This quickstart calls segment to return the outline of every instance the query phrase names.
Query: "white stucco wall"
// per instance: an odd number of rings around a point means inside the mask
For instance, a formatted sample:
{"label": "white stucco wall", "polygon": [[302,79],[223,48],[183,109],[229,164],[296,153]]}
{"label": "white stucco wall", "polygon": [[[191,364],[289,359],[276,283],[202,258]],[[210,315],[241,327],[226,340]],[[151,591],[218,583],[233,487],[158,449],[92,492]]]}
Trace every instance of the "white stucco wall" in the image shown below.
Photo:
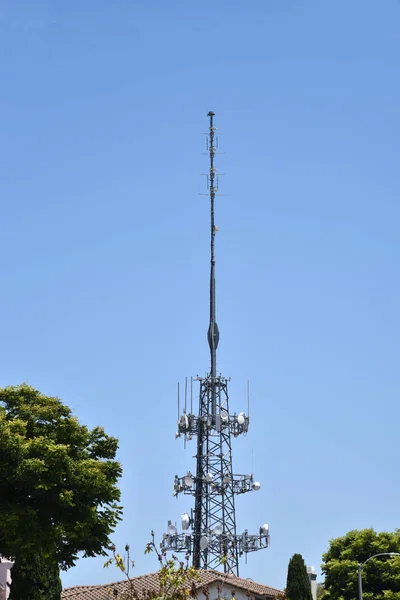
{"label": "white stucco wall", "polygon": [[0,566],[0,598],[3,599],[3,598],[8,599],[9,595],[9,587],[10,586],[6,585],[11,583],[11,576],[10,574],[13,563],[7,560],[1,559]]}
{"label": "white stucco wall", "polygon": [[[209,586],[209,600],[216,600],[220,598],[224,600],[231,600],[232,596],[232,590],[235,590],[235,594],[234,596],[235,600],[258,600],[254,595],[247,596],[245,591],[237,589],[234,585],[228,581],[223,585],[222,591],[218,595],[218,584],[214,583]],[[200,600],[201,596],[202,598],[201,592],[199,592],[198,596]]]}

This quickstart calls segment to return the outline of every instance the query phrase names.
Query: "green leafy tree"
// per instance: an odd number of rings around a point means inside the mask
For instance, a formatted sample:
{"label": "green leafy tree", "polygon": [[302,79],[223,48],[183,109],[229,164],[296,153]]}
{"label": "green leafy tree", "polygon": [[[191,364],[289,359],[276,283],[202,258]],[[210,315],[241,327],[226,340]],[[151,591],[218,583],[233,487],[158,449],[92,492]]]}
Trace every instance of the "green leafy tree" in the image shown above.
{"label": "green leafy tree", "polygon": [[320,583],[318,584],[317,585],[317,590],[316,597],[317,595],[317,600],[321,600],[324,598],[326,598],[326,595],[327,593],[325,589],[324,584]]}
{"label": "green leafy tree", "polygon": [[[2,458],[0,462],[0,554],[16,561],[12,573],[11,600],[33,600],[44,597],[53,599],[60,597],[51,593],[46,596],[39,596],[40,586],[47,588],[46,579],[53,580],[52,589],[57,589],[59,568],[66,570],[75,564],[79,553],[85,556],[105,555],[111,546],[110,535],[121,517],[120,496],[117,482],[122,473],[121,466],[115,459],[119,441],[108,436],[100,426],[90,430],[78,422],[69,409],[57,398],[46,396],[24,383],[19,386],[0,389],[0,445]],[[36,588],[35,593],[28,590],[29,584],[22,582],[23,577]]]}
{"label": "green leafy tree", "polygon": [[[353,600],[358,597],[358,565],[363,563],[372,556],[376,554],[394,552],[400,552],[400,529],[391,533],[385,532],[377,533],[372,529],[352,530],[342,537],[331,540],[328,551],[323,555],[322,571],[325,575],[326,600]],[[363,594],[364,600],[400,600],[400,557],[381,556],[367,562],[362,569]]]}
{"label": "green leafy tree", "polygon": [[312,600],[311,586],[306,567],[303,558],[300,554],[294,554],[289,562],[288,569],[286,591],[286,598],[289,600]]}
{"label": "green leafy tree", "polygon": [[61,595],[62,587],[58,565],[52,557],[43,555],[38,551],[29,555],[28,560],[22,558],[16,562],[12,570],[13,581],[10,592],[10,600],[16,600],[28,598],[30,600],[59,600]]}

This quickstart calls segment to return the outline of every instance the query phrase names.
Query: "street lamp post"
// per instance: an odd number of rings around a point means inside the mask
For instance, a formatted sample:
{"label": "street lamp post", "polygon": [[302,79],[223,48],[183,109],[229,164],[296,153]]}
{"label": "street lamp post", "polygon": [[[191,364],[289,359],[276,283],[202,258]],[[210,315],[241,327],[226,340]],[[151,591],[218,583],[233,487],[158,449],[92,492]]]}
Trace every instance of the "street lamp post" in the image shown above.
{"label": "street lamp post", "polygon": [[396,552],[391,552],[387,553],[379,553],[374,555],[370,557],[365,561],[361,564],[358,564],[358,582],[359,600],[363,600],[362,581],[362,567],[370,560],[377,557],[384,556],[400,556],[400,553]]}

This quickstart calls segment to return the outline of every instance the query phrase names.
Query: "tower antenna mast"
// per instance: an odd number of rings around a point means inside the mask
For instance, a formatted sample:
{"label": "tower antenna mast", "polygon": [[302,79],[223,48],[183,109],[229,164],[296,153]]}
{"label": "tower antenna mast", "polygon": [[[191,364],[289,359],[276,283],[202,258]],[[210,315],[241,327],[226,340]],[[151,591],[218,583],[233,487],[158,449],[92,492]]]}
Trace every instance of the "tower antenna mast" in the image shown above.
{"label": "tower antenna mast", "polygon": [[249,416],[244,413],[230,413],[229,406],[228,384],[230,379],[218,374],[216,359],[219,336],[216,314],[215,236],[218,229],[215,224],[215,200],[218,190],[218,177],[214,162],[218,147],[218,140],[214,123],[214,114],[211,110],[207,115],[209,119],[208,145],[209,159],[208,187],[211,213],[210,268],[210,319],[207,338],[210,350],[210,372],[204,377],[197,377],[200,386],[198,415],[184,411],[179,417],[176,437],[184,437],[185,443],[197,436],[196,475],[189,472],[183,477],[175,476],[174,495],[184,494],[194,496],[194,511],[182,515],[182,533],[178,533],[176,526],[170,521],[161,545],[163,550],[191,554],[194,568],[215,569],[222,565],[226,573],[239,575],[239,556],[269,546],[269,529],[267,523],[261,526],[258,534],[249,534],[246,529],[241,535],[236,533],[235,496],[261,488],[260,483],[254,480],[252,475],[234,475],[232,464],[232,438],[247,433],[249,426]]}
{"label": "tower antenna mast", "polygon": [[[215,271],[215,236],[216,232],[215,219],[216,174],[216,170],[214,164],[214,159],[216,151],[216,147],[215,130],[213,122],[214,114],[211,110],[208,114],[210,120],[208,144],[210,161],[209,174],[209,185],[210,207],[211,217],[210,221],[211,225],[211,234],[210,238],[211,242],[210,263],[210,321],[208,333],[208,340],[210,348],[211,358],[211,377],[215,382],[216,374],[216,352],[219,340],[219,332],[216,320],[216,294]],[[212,414],[215,415],[215,396],[212,399]]]}

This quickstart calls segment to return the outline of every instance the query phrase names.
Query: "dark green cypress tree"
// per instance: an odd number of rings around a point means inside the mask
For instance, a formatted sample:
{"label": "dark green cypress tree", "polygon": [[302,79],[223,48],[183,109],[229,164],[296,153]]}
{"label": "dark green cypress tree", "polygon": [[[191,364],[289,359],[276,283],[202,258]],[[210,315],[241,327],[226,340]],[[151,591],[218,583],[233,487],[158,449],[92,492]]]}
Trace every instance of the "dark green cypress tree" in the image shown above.
{"label": "dark green cypress tree", "polygon": [[288,600],[312,600],[311,586],[306,567],[303,558],[300,554],[294,554],[289,562],[288,568],[286,592],[286,596]]}
{"label": "dark green cypress tree", "polygon": [[33,551],[29,558],[25,555],[19,558],[17,556],[11,571],[11,583],[9,600],[60,600],[61,596],[62,586],[60,578],[58,565],[49,557],[45,557],[36,550]]}

